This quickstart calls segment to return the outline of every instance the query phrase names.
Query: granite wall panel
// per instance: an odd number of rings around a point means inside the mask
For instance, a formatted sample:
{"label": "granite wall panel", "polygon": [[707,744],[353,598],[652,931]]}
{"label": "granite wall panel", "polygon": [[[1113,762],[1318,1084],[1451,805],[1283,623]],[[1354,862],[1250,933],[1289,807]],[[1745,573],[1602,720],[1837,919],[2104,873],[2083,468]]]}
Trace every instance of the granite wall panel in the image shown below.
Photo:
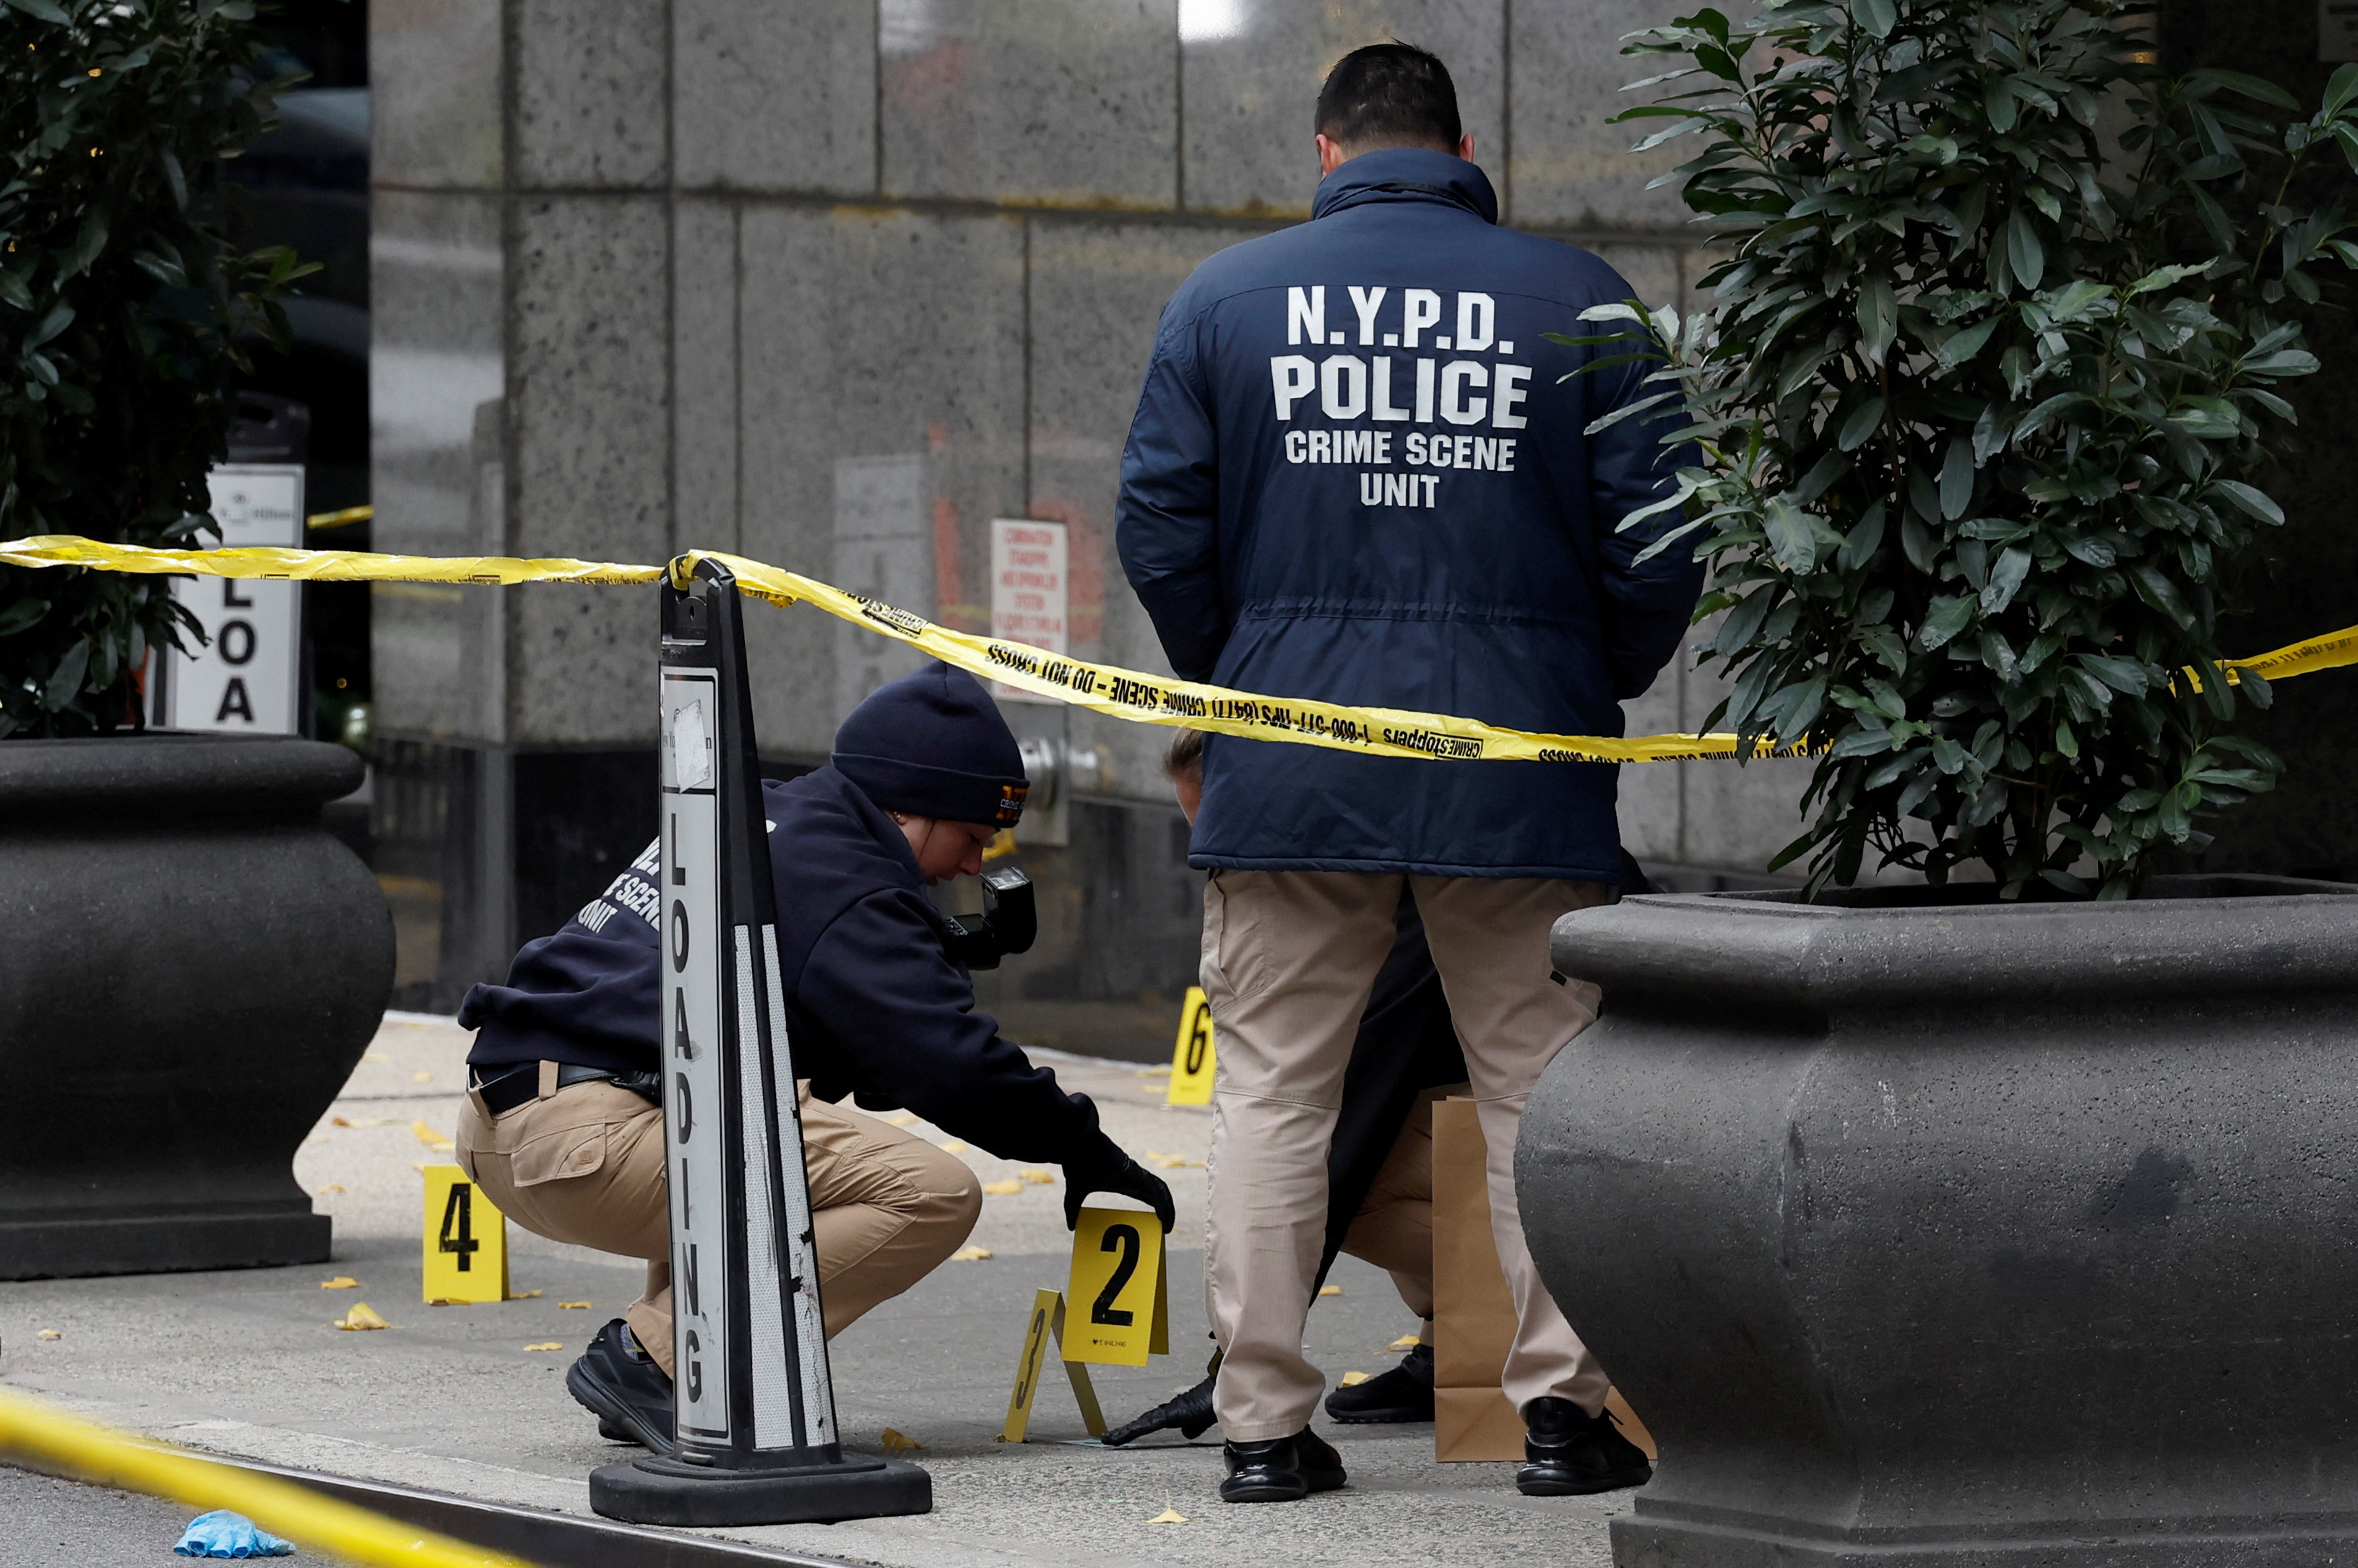
{"label": "granite wall panel", "polygon": [[1680,251],[1671,245],[1617,243],[1595,244],[1591,249],[1616,269],[1650,309],[1668,306],[1682,308],[1683,294]]}
{"label": "granite wall panel", "polygon": [[740,548],[738,306],[739,214],[733,203],[683,198],[675,204],[672,236],[672,314],[673,537],[679,548],[698,547],[736,551]]}
{"label": "granite wall panel", "polygon": [[[1679,860],[1682,864],[1759,873],[1771,859],[1808,826],[1798,806],[1813,764],[1806,759],[1703,762],[1671,764],[1686,770]],[[1806,871],[1806,862],[1788,869],[1792,875]]]}
{"label": "granite wall panel", "polygon": [[883,189],[892,195],[949,197],[1055,206],[1163,208],[1174,200],[1177,90],[1173,0],[1028,0],[1022,5],[990,4],[989,0],[881,0],[879,14]]}
{"label": "granite wall panel", "polygon": [[1666,22],[1684,8],[1674,0],[1585,0],[1579,5],[1517,5],[1512,19],[1512,219],[1520,224],[1596,231],[1665,229],[1682,225],[1690,214],[1671,189],[1646,190],[1648,181],[1680,162],[1682,143],[1637,156],[1628,149],[1661,123],[1608,124],[1620,110],[1652,101],[1649,93],[1622,93],[1624,84],[1657,73],[1648,59],[1620,56],[1620,38],[1634,29]]}
{"label": "granite wall panel", "polygon": [[[1618,773],[1617,814],[1624,848],[1644,861],[1678,860],[1683,802],[1682,763],[1657,762],[1624,765]],[[1684,655],[1666,666],[1644,695],[1623,705],[1626,736],[1673,732],[1680,730]]]}
{"label": "granite wall panel", "polygon": [[[428,556],[500,553],[505,549],[503,262],[497,196],[381,190],[374,199],[371,264],[374,339],[371,379],[374,547]],[[381,729],[424,737],[496,741],[503,733],[503,661],[501,590],[445,585],[382,583],[371,594],[376,721]]]}
{"label": "granite wall panel", "polygon": [[1503,7],[1498,0],[1331,0],[1314,6],[1279,0],[1182,0],[1179,14],[1185,124],[1184,141],[1185,204],[1190,210],[1242,215],[1306,216],[1318,179],[1314,124],[1317,91],[1335,61],[1353,49],[1395,38],[1431,49],[1447,63],[1457,88],[1462,120],[1476,140],[1476,159],[1497,183],[1504,168],[1505,81]]}
{"label": "granite wall panel", "polygon": [[[1801,833],[1805,824],[1798,805],[1813,764],[1804,759],[1765,759],[1739,762],[1730,760],[1671,764],[1684,771],[1680,863],[1759,873],[1768,860]],[[1720,665],[1696,668],[1691,653],[1682,656],[1684,670],[1681,687],[1683,719],[1681,728],[1691,732],[1702,730],[1730,688]],[[1707,622],[1688,639],[1689,646],[1705,642],[1716,622]]]}
{"label": "granite wall panel", "polygon": [[[837,459],[833,466],[834,539],[827,579],[838,588],[929,617],[936,615],[936,543],[925,454],[912,452]],[[927,664],[923,652],[839,619],[835,622],[835,676],[831,716],[839,723],[870,692]]]}
{"label": "granite wall panel", "polygon": [[373,63],[371,178],[376,186],[496,189],[503,179],[502,0],[375,0],[368,8],[369,44]]}
{"label": "granite wall panel", "polygon": [[[1029,515],[1067,524],[1071,651],[1080,656],[1165,674],[1167,667],[1150,622],[1125,583],[1112,539],[1120,458],[1137,401],[1162,305],[1202,259],[1259,232],[1252,229],[1041,221],[1033,223],[1029,276],[1032,351]],[[1099,748],[1109,773],[1098,782],[1098,792],[1155,801],[1168,798],[1159,762],[1170,732],[1075,710],[1070,736],[1076,746]]]}
{"label": "granite wall panel", "polygon": [[672,106],[676,178],[681,187],[872,192],[876,175],[876,0],[674,0],[674,74],[693,88],[675,94]]}
{"label": "granite wall panel", "polygon": [[650,188],[663,185],[669,169],[665,94],[670,90],[665,0],[515,0],[517,56],[514,65],[515,137],[514,180],[525,188]]}
{"label": "granite wall panel", "polygon": [[[517,552],[651,563],[672,553],[667,271],[668,208],[661,196],[570,196],[518,199],[511,258],[516,272],[510,395],[514,406],[516,506],[511,545]],[[654,589],[542,585],[514,591],[514,739],[536,744],[644,741],[654,738]]]}
{"label": "granite wall panel", "polygon": [[1686,309],[1711,308],[1715,303],[1715,291],[1705,287],[1703,282],[1729,256],[1726,248],[1693,244],[1680,252],[1681,289]]}
{"label": "granite wall panel", "polygon": [[[988,627],[988,520],[1021,514],[1024,440],[1024,223],[1019,217],[929,215],[887,209],[755,206],[742,213],[741,324],[744,552],[761,558],[823,572],[836,561],[838,540],[907,533],[882,514],[914,461],[926,549],[917,611],[965,628]],[[757,717],[766,752],[823,756],[839,716],[834,622],[815,611],[794,610],[753,617]],[[843,470],[845,460],[888,460],[903,463]],[[906,543],[882,569],[905,570]]]}

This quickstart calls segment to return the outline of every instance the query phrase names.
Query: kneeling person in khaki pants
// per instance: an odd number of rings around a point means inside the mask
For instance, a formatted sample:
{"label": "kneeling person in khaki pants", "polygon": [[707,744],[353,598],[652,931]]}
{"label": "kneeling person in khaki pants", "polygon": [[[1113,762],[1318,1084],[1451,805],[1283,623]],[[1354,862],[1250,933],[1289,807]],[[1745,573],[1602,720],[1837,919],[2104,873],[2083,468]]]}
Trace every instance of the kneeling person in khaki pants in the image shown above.
{"label": "kneeling person in khaki pants", "polygon": [[[1068,1225],[1091,1192],[1117,1192],[1152,1205],[1169,1228],[1174,1210],[1167,1186],[1110,1142],[1087,1096],[1065,1093],[977,1011],[970,978],[951,957],[946,925],[922,889],[979,870],[983,844],[1020,816],[1027,784],[1016,743],[979,682],[939,663],[876,691],[843,724],[829,767],[763,790],[777,898],[780,970],[796,1069],[826,1331],[829,1336],[924,1277],[965,1241],[979,1211],[980,1189],[967,1165],[928,1142],[835,1102],[849,1096],[870,1110],[905,1108],[999,1157],[1063,1164]],[[503,986],[477,986],[461,1005],[460,1022],[476,1029],[469,1106],[458,1129],[459,1162],[507,1215],[535,1234],[648,1260],[645,1292],[569,1368],[567,1386],[611,1437],[667,1450],[673,1437],[670,1254],[659,1063],[658,841],[556,935],[525,946]]]}

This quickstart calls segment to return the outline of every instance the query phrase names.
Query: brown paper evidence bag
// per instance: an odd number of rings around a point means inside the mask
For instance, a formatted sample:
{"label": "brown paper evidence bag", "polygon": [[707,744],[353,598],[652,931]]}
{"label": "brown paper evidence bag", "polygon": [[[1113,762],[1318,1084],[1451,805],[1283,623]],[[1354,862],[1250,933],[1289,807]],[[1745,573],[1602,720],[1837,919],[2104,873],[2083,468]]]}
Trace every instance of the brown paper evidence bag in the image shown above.
{"label": "brown paper evidence bag", "polygon": [[[1486,1170],[1487,1148],[1473,1099],[1453,1097],[1433,1107],[1433,1228],[1435,1327],[1435,1457],[1438,1462],[1520,1461],[1524,1457],[1522,1422],[1499,1386],[1518,1321],[1492,1238]],[[1617,1390],[1607,1395],[1607,1409],[1617,1417],[1625,1434],[1653,1459],[1656,1444]]]}

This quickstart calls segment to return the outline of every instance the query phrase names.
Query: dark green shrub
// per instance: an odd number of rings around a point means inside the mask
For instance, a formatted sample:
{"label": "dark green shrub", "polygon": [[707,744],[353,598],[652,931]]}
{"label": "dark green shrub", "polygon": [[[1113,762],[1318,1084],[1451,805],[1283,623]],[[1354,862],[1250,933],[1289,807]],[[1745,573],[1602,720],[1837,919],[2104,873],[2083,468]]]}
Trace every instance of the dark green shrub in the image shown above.
{"label": "dark green shrub", "polygon": [[2265,683],[2222,679],[2217,629],[2252,532],[2283,518],[2261,482],[2293,419],[2277,384],[2315,372],[2297,312],[2320,300],[2320,272],[2358,264],[2344,212],[2358,159],[2358,67],[2342,68],[2313,116],[2271,83],[2216,70],[2169,78],[2127,31],[2145,6],[2114,0],[1772,0],[1747,32],[1710,9],[1632,38],[1628,52],[1669,57],[1671,98],[1627,115],[1671,121],[1645,146],[1694,135],[1703,149],[1673,176],[1725,251],[1709,276],[1715,308],[1685,323],[1663,316],[1666,395],[1688,394],[1706,461],[1683,476],[1684,540],[1715,567],[1705,612],[1725,611],[1705,656],[1725,665],[1734,691],[1713,723],[1823,749],[1803,803],[1812,823],[1776,863],[1812,854],[1812,886],[1859,876],[1866,852],[1942,882],[1960,863],[1984,863],[2010,897],[2039,887],[2125,895],[2164,847],[2200,847],[2202,817],[2274,784],[2279,762],[2231,730],[2240,702],[2267,703]]}
{"label": "dark green shrub", "polygon": [[[206,472],[227,450],[240,333],[285,334],[273,296],[303,269],[283,249],[240,256],[226,240],[220,166],[262,130],[271,98],[250,4],[201,0],[8,0],[0,8],[0,538],[60,533],[139,545],[193,544],[209,525]],[[60,568],[0,568],[0,734],[87,734],[137,721],[134,686],[149,643],[178,640],[182,623],[162,579]]]}

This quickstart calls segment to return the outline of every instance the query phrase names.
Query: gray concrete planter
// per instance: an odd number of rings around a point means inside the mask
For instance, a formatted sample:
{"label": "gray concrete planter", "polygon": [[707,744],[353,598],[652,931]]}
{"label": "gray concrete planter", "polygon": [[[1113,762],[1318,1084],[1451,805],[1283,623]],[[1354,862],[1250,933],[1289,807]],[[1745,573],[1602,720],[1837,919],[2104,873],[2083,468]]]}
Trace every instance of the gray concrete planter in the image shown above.
{"label": "gray concrete planter", "polygon": [[2270,879],[2177,879],[2134,903],[1895,907],[1889,892],[1836,908],[1754,893],[1645,898],[1565,916],[1553,935],[1557,967],[1606,988],[1604,1017],[1560,1054],[1531,1098],[1517,1160],[1524,1220],[1544,1279],[1661,1444],[1659,1475],[1611,1529],[1620,1568],[2213,1567],[2358,1563],[2358,891]]}
{"label": "gray concrete planter", "polygon": [[394,964],[391,917],[373,876],[319,826],[320,805],[358,786],[362,765],[346,750],[307,741],[168,736],[0,741],[0,1280],[323,1261],[331,1228],[292,1177],[290,1158],[366,1048],[389,994]]}

